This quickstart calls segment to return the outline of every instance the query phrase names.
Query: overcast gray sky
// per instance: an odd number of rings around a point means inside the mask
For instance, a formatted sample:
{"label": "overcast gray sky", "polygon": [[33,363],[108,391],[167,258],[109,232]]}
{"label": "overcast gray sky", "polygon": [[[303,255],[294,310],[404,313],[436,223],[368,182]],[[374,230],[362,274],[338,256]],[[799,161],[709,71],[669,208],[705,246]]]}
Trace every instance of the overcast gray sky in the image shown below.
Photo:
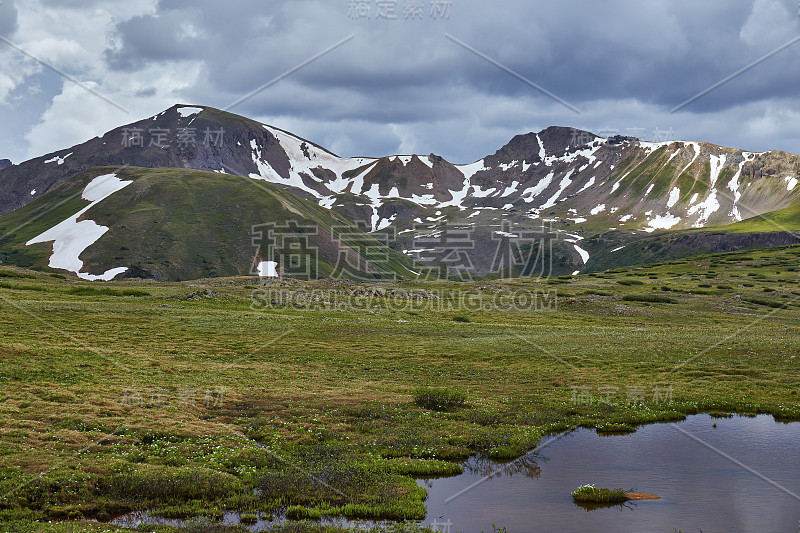
{"label": "overcast gray sky", "polygon": [[800,41],[791,45],[677,111],[673,108],[800,35],[798,0],[620,0],[598,1],[478,0],[3,0],[0,10],[0,36],[77,81],[79,85],[26,56],[7,43],[0,41],[0,155],[16,162],[77,144],[112,128],[150,116],[178,102],[224,107],[352,35],[350,40],[234,107],[233,111],[294,132],[344,156],[434,152],[456,163],[471,162],[495,151],[515,135],[555,125],[574,126],[600,133],[632,134],[644,138],[697,140],[753,150],[780,149],[800,153]]}

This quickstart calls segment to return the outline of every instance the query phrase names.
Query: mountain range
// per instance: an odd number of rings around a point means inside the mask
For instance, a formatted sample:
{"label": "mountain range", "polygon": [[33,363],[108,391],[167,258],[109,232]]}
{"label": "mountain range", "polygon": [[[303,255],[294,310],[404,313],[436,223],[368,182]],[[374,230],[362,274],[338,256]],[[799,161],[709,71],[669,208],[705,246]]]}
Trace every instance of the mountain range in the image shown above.
{"label": "mountain range", "polygon": [[[494,153],[468,164],[454,164],[435,154],[342,158],[320,146],[286,131],[210,107],[178,104],[152,117],[120,127],[87,142],[2,169],[0,164],[0,262],[72,272],[88,279],[107,279],[118,275],[165,280],[252,274],[260,261],[276,261],[286,274],[295,269],[313,278],[334,275],[367,279],[424,277],[430,272],[456,278],[489,275],[568,274],[739,248],[793,244],[798,223],[800,157],[780,151],[754,152],[689,141],[647,142],[631,137],[602,137],[574,128],[556,127],[516,136]],[[270,245],[256,247],[256,236],[266,231]],[[307,228],[289,239],[279,228]],[[296,252],[312,248],[315,257]]]}

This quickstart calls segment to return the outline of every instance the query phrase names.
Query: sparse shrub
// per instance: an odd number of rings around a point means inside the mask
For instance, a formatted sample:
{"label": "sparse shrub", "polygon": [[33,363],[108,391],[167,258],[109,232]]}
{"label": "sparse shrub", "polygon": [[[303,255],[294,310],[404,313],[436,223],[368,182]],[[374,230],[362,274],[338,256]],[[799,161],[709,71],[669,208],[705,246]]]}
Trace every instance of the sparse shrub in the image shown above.
{"label": "sparse shrub", "polygon": [[149,471],[141,470],[115,475],[104,492],[120,498],[134,500],[145,500],[165,502],[179,502],[196,499],[212,500],[225,497],[240,491],[241,487],[240,482],[233,476],[218,472],[200,469],[190,470],[178,469]]}
{"label": "sparse shrub", "polygon": [[240,515],[239,519],[241,523],[246,524],[255,524],[258,520],[258,516],[254,514],[245,513]]}
{"label": "sparse shrub", "polygon": [[661,303],[676,304],[679,302],[672,298],[660,295],[650,294],[633,294],[629,295],[625,295],[622,299],[625,301],[648,302],[651,303]]}
{"label": "sparse shrub", "polygon": [[644,285],[644,282],[640,280],[628,279],[621,279],[623,280],[618,280],[617,283],[625,286],[640,285]]}
{"label": "sparse shrub", "polygon": [[347,407],[342,409],[342,413],[346,416],[364,420],[393,420],[396,416],[395,409],[383,403],[375,401],[370,401],[358,406],[352,407]]}
{"label": "sparse shrub", "polygon": [[418,406],[437,411],[447,411],[463,405],[467,397],[466,393],[448,388],[441,388],[419,387],[413,391],[414,401]]}
{"label": "sparse shrub", "polygon": [[0,288],[20,290],[39,292],[48,292],[47,288],[31,285],[16,285],[10,283],[0,282]]}
{"label": "sparse shrub", "polygon": [[786,303],[759,298],[749,297],[741,297],[742,301],[755,304],[757,305],[761,305],[773,308],[781,308],[785,309],[789,307]]}
{"label": "sparse shrub", "polygon": [[464,470],[462,466],[456,463],[444,461],[419,459],[404,457],[387,459],[383,465],[387,472],[403,475],[412,476],[445,476],[460,475]]}
{"label": "sparse shrub", "polygon": [[464,413],[466,419],[471,422],[484,426],[493,426],[499,424],[502,420],[502,415],[498,413],[484,410],[469,410]]}
{"label": "sparse shrub", "polygon": [[610,292],[599,290],[595,290],[591,289],[593,290],[588,290],[583,292],[583,294],[588,295],[608,296],[612,296],[612,293]]}
{"label": "sparse shrub", "polygon": [[127,289],[120,291],[120,296],[128,296],[139,297],[150,296],[150,293],[146,291],[137,289]]}
{"label": "sparse shrub", "polygon": [[309,519],[318,520],[322,518],[322,513],[319,509],[309,508],[298,505],[294,505],[287,508],[286,513],[286,517],[290,519],[296,520]]}
{"label": "sparse shrub", "polygon": [[457,315],[452,318],[453,322],[468,323],[472,321],[467,317],[462,315]]}
{"label": "sparse shrub", "polygon": [[35,275],[14,272],[12,271],[0,270],[0,278],[5,278],[28,279],[35,279]]}
{"label": "sparse shrub", "polygon": [[595,488],[594,485],[587,484],[579,487],[571,493],[575,502],[588,503],[618,503],[630,500],[626,495],[624,489],[620,488],[614,490],[605,488]]}
{"label": "sparse shrub", "polygon": [[144,296],[150,296],[150,293],[146,291],[137,289],[131,289],[117,290],[106,287],[77,286],[66,291],[67,294],[87,296],[133,296],[137,297]]}

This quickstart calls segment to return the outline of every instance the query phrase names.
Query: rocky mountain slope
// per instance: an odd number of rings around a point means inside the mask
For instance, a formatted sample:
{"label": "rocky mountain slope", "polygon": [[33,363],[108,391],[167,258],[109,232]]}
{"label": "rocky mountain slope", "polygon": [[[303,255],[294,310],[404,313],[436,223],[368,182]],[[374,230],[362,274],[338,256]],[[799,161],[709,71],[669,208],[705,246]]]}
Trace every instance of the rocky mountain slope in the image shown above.
{"label": "rocky mountain slope", "polygon": [[[104,136],[0,171],[0,213],[11,213],[80,173],[97,166],[194,169],[234,176],[271,183],[332,211],[369,231],[395,233],[395,248],[420,262],[452,275],[465,272],[480,275],[503,270],[518,274],[526,269],[526,257],[539,256],[542,271],[565,273],[591,269],[591,256],[621,250],[623,245],[655,232],[717,228],[798,205],[800,157],[777,151],[758,153],[687,141],[652,143],[629,137],[602,138],[584,131],[559,126],[515,137],[498,151],[471,164],[453,164],[434,154],[341,158],[321,147],[283,130],[209,107],[177,105],[153,117],[109,131]],[[792,216],[768,219],[761,232],[784,231],[800,225]]]}

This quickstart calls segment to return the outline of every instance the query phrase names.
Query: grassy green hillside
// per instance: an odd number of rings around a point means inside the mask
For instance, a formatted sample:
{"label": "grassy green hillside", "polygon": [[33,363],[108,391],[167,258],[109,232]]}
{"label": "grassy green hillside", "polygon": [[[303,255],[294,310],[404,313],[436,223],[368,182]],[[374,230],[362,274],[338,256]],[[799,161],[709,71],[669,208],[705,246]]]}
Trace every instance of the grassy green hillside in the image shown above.
{"label": "grassy green hillside", "polygon": [[[371,278],[391,276],[402,278],[413,277],[414,261],[377,242],[339,215],[266,182],[235,176],[184,169],[146,169],[131,167],[117,169],[108,167],[89,170],[24,207],[0,218],[0,262],[45,269],[52,245],[48,242],[24,247],[25,242],[72,215],[89,203],[79,197],[85,186],[98,175],[115,172],[119,178],[133,183],[90,209],[84,216],[111,229],[81,255],[85,271],[94,273],[118,266],[129,266],[129,276],[169,280],[250,274],[257,250],[253,244],[252,228],[263,233],[261,258],[266,261],[268,223],[274,225],[276,231],[290,223],[296,224],[291,231],[298,233],[297,228],[311,228],[306,242],[294,237],[287,239],[278,250],[286,257],[293,253],[300,259],[291,268],[298,272],[308,271],[311,278],[330,276]],[[344,273],[340,270],[342,253],[352,267]],[[365,260],[369,260],[372,268],[365,268]],[[305,253],[308,245],[314,252]]]}
{"label": "grassy green hillside", "polygon": [[729,225],[696,229],[658,232],[645,235],[622,231],[606,231],[590,237],[584,242],[591,255],[588,271],[595,271],[681,259],[727,250],[751,250],[800,243],[800,204],[757,216]]}
{"label": "grassy green hillside", "polygon": [[[425,497],[408,475],[459,472],[453,462],[475,452],[498,458],[516,457],[536,445],[544,434],[582,426],[609,432],[632,431],[643,423],[679,419],[690,413],[770,413],[782,420],[800,420],[800,325],[800,249],[778,248],[716,255],[576,277],[455,283],[339,284],[328,281],[259,283],[255,278],[210,279],[179,283],[111,282],[100,285],[7,267],[0,269],[0,496],[0,519],[23,531],[74,531],[72,523],[41,525],[29,521],[87,516],[107,517],[131,509],[149,509],[169,517],[204,516],[216,521],[224,509],[265,516],[274,515],[421,518]],[[458,399],[461,392],[465,401],[440,411],[435,399]],[[291,531],[316,531],[313,526],[290,523]],[[337,490],[321,489],[314,478]]]}
{"label": "grassy green hillside", "polygon": [[749,218],[733,224],[719,228],[726,231],[740,233],[759,233],[779,231],[792,232],[800,232],[800,204]]}

